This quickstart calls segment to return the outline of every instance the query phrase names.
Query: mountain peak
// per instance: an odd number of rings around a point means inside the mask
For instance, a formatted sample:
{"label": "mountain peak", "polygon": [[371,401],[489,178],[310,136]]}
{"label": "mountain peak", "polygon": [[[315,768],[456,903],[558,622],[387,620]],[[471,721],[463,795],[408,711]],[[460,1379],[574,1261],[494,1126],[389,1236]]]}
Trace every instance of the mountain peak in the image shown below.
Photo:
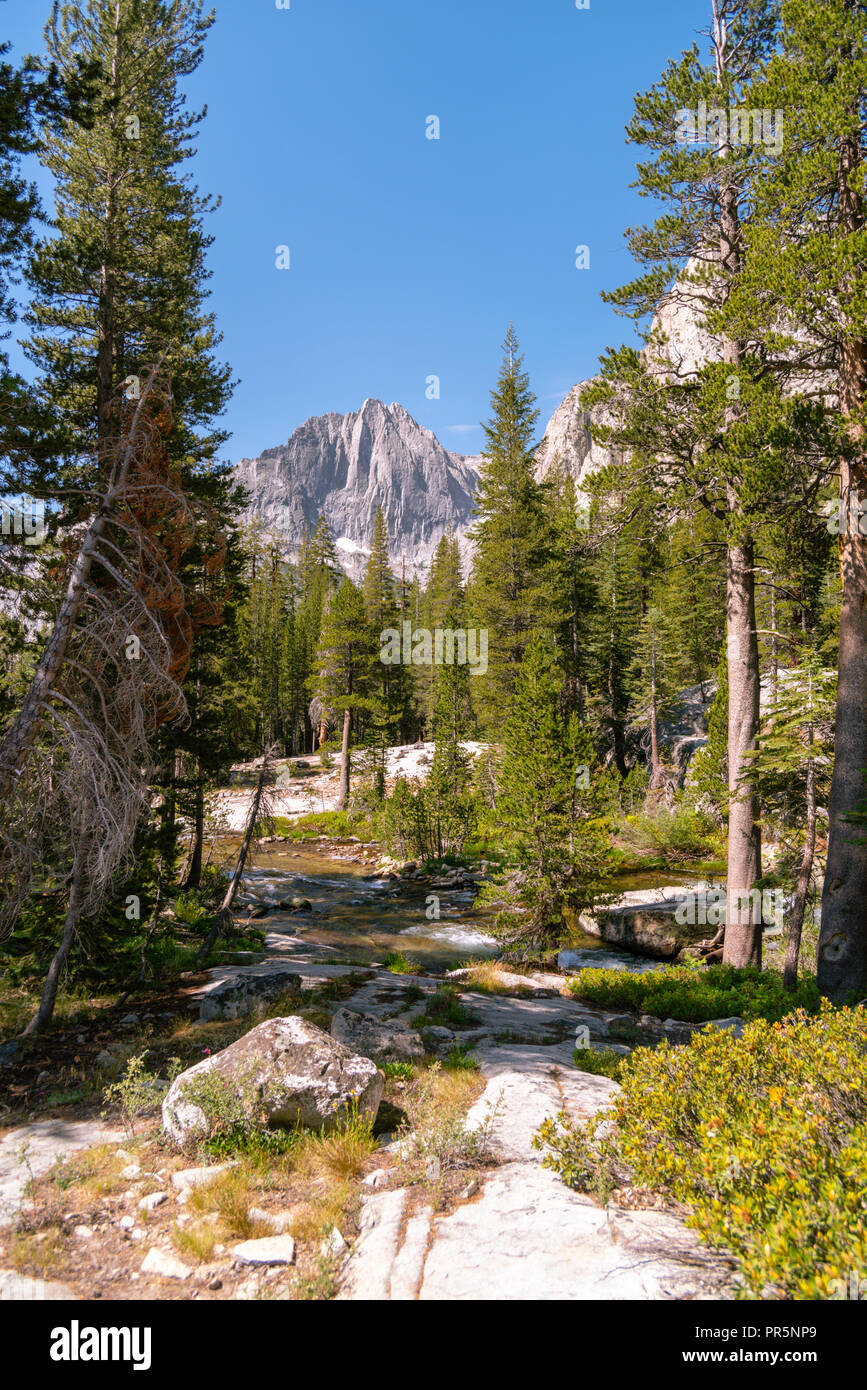
{"label": "mountain peak", "polygon": [[377,509],[382,508],[388,531],[391,558],[409,573],[425,574],[442,535],[450,528],[463,537],[469,526],[477,477],[476,460],[451,453],[399,403],[367,398],[357,412],[311,417],[291,435],[286,444],[265,450],[257,459],[243,459],[236,469],[236,480],[250,492],[249,515],[255,515],[285,539],[288,550],[295,552],[306,527],[311,529],[324,513],[334,534],[342,564],[353,577],[360,569],[372,542]]}

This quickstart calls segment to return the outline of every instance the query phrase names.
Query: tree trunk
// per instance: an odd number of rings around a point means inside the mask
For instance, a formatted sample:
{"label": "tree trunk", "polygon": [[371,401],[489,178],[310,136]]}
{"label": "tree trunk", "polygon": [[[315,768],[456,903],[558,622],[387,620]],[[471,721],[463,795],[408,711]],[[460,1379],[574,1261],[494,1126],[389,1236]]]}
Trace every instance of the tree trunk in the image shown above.
{"label": "tree trunk", "polygon": [[[822,994],[837,1002],[851,991],[867,995],[867,828],[850,820],[867,798],[867,559],[867,538],[847,530],[841,538],[842,600],[840,627],[839,672],[835,728],[835,759],[829,803],[829,844],[822,902],[822,916],[817,975]],[[844,466],[843,507],[847,517],[850,494],[855,494],[855,469]],[[858,472],[862,498],[867,498],[867,466],[862,458]]]}
{"label": "tree trunk", "polygon": [[651,791],[657,791],[662,783],[662,767],[659,753],[658,730],[658,716],[656,666],[656,653],[655,634],[651,632],[651,698],[650,721],[651,759]]}
{"label": "tree trunk", "polygon": [[193,842],[188,871],[184,884],[185,891],[198,888],[201,881],[204,834],[204,777],[201,756],[201,720],[202,698],[201,657],[197,652],[196,661],[195,742],[196,751],[195,764],[196,781],[195,786],[194,824]]}
{"label": "tree trunk", "polygon": [[351,709],[346,709],[344,713],[341,753],[340,774],[336,810],[344,811],[349,793],[350,769],[350,755]]}
{"label": "tree trunk", "polygon": [[770,702],[772,711],[776,706],[778,697],[779,673],[779,643],[777,625],[776,585],[773,574],[770,583],[770,605],[771,627]]}
{"label": "tree trunk", "polygon": [[759,723],[759,666],[754,597],[753,547],[752,540],[729,546],[727,560],[727,651],[729,690],[728,713],[728,766],[729,802],[727,902],[723,962],[736,966],[761,965],[762,934],[761,919],[749,894],[761,874],[761,837],[756,799],[749,789],[740,785],[745,753],[756,746]]}
{"label": "tree trunk", "polygon": [[264,755],[257,785],[250,807],[237,863],[225,895],[213,924],[196,957],[197,964],[204,960],[213,948],[220,932],[225,930],[231,925],[231,911],[245,867],[254,830],[259,819],[265,785],[272,768],[272,750],[268,750]]}
{"label": "tree trunk", "polygon": [[113,434],[111,411],[113,401],[117,358],[116,304],[117,297],[114,258],[114,241],[117,210],[117,174],[115,168],[118,109],[120,80],[121,2],[116,0],[110,76],[111,107],[109,118],[111,147],[110,152],[110,166],[105,172],[105,198],[102,233],[102,254],[100,268],[100,287],[97,320],[97,435],[100,467]]}
{"label": "tree trunk", "polygon": [[203,776],[201,766],[197,758],[194,821],[193,844],[189,867],[183,887],[185,892],[198,888],[201,882],[202,870],[204,835],[204,793]]}
{"label": "tree trunk", "polygon": [[[811,755],[807,765],[806,813],[806,836],[800,871],[796,885],[787,941],[783,978],[784,989],[793,990],[797,987],[798,967],[803,924],[807,896],[811,879],[815,852],[816,832],[815,762]],[[813,743],[812,725],[809,731],[809,742]]]}
{"label": "tree trunk", "polygon": [[[853,527],[848,519],[867,502],[867,463],[863,414],[867,385],[867,341],[852,337],[841,344],[839,391],[841,412],[848,422],[857,457],[841,462],[841,495],[845,522],[840,544],[842,596],[835,735],[835,758],[829,805],[829,842],[822,902],[817,974],[820,992],[836,1002],[851,992],[867,995],[867,831],[863,823],[863,809],[867,793],[867,552],[867,536],[861,534],[860,523]],[[859,188],[860,152],[857,136],[841,143],[839,228],[847,239],[864,227],[863,196]],[[862,823],[851,823],[861,807]]]}
{"label": "tree trunk", "polygon": [[37,1012],[25,1028],[22,1036],[31,1036],[41,1033],[49,1023],[53,1015],[58,988],[63,968],[74,940],[81,909],[81,872],[77,867],[73,874],[68,905],[61,942],[49,966]]}

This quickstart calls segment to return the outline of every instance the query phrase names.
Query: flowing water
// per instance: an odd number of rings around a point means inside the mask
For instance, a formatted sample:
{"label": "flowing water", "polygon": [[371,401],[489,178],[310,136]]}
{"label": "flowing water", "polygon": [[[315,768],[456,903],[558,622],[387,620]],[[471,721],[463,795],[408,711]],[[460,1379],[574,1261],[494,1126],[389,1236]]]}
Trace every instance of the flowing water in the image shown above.
{"label": "flowing water", "polygon": [[[367,864],[335,859],[314,846],[285,844],[257,851],[256,864],[245,873],[244,889],[265,900],[299,896],[310,900],[313,911],[291,916],[291,930],[304,942],[338,952],[345,959],[360,963],[380,962],[387,953],[400,951],[426,969],[438,970],[497,955],[499,947],[490,932],[491,913],[475,908],[473,890],[453,890],[373,877]],[[569,949],[561,953],[561,964],[572,970],[585,967],[624,968],[637,972],[659,968],[658,963],[611,946],[581,932],[570,940]],[[623,875],[616,886],[623,891],[695,882],[696,870]],[[439,920],[430,918],[433,895],[438,901]]]}

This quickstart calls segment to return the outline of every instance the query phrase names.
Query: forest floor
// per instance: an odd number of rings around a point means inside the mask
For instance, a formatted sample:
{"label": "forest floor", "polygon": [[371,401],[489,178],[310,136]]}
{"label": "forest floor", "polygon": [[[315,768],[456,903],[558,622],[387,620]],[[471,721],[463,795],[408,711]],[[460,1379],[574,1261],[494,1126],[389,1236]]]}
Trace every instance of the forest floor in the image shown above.
{"label": "forest floor", "polygon": [[[225,1299],[647,1299],[729,1297],[733,1284],[731,1263],[702,1249],[680,1214],[646,1192],[620,1189],[604,1207],[566,1188],[542,1163],[531,1137],[544,1119],[561,1111],[587,1119],[605,1109],[617,1083],[577,1069],[572,1058],[577,1027],[588,1028],[592,1047],[609,1049],[613,1016],[586,1007],[565,993],[566,978],[551,973],[501,974],[493,967],[453,980],[445,1011],[442,971],[399,975],[374,965],[338,964],[339,953],[298,933],[297,916],[275,911],[264,919],[269,962],[289,963],[302,977],[303,995],[267,998],[256,1017],[202,1022],[193,1015],[225,969],[184,978],[169,990],[135,998],[134,1012],[105,1009],[89,1023],[30,1044],[3,1071],[29,1107],[42,1089],[42,1108],[17,1109],[0,1133],[0,1298]],[[119,1062],[144,1051],[155,1074],[175,1056],[185,1067],[226,1046],[264,1017],[294,1012],[328,1030],[333,1012],[342,1006],[398,1024],[429,1021],[425,1039],[437,1054],[411,1066],[390,1069],[374,1135],[295,1136],[284,1145],[180,1152],[151,1115],[122,1129],[115,1110],[101,1114],[104,1083],[96,1058],[114,1050]],[[67,1104],[58,1083],[66,1068],[91,1077],[92,1091]],[[274,1236],[273,1262],[248,1263],[244,1243]],[[334,858],[369,861],[373,847],[329,847]]]}

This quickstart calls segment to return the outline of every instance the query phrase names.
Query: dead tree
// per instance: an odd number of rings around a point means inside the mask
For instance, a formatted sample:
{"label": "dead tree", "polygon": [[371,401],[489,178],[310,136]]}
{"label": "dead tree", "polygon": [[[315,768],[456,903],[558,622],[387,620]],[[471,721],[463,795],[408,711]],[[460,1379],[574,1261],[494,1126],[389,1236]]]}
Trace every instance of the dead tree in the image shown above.
{"label": "dead tree", "polygon": [[29,1031],[39,1030],[51,1016],[58,980],[81,919],[99,910],[130,859],[136,828],[148,810],[154,736],[163,723],[184,718],[185,706],[180,683],[188,668],[196,622],[195,603],[180,578],[180,559],[195,541],[202,544],[214,572],[221,566],[225,548],[210,514],[193,508],[164,444],[171,424],[168,385],[155,370],[146,381],[135,410],[120,402],[122,426],[109,454],[93,471],[104,483],[89,519],[64,537],[68,567],[56,616],[20,710],[5,732],[0,751],[0,933],[9,934],[36,879],[51,874],[72,885],[62,940],[49,970],[41,1005]]}

